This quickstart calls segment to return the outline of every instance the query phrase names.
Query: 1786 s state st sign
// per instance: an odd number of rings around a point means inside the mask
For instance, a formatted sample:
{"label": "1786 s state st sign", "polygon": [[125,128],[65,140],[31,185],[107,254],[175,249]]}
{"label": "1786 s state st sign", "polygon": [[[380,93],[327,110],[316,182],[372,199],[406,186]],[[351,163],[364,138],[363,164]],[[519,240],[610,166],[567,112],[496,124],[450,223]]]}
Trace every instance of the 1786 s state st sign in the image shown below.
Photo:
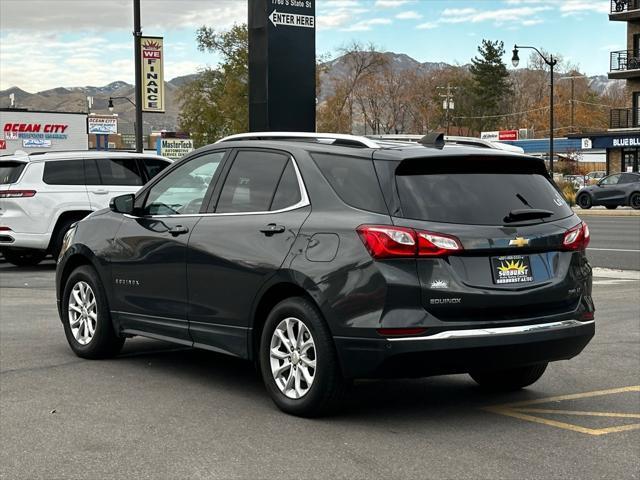
{"label": "1786 s state st sign", "polygon": [[249,73],[250,131],[315,131],[316,85],[315,30],[316,26],[315,7],[315,0],[249,0]]}

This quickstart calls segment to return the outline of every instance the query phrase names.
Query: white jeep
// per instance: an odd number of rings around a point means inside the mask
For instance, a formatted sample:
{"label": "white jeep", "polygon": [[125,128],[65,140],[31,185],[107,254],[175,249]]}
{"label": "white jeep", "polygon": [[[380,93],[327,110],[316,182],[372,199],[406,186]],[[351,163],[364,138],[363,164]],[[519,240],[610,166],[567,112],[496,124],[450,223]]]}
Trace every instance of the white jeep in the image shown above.
{"label": "white jeep", "polygon": [[127,193],[134,193],[144,184],[171,163],[170,159],[150,154],[139,154],[122,152],[90,151],[27,153],[21,152],[0,158],[0,250],[6,261],[19,266],[36,265],[50,252],[56,259],[65,234],[71,225],[92,212],[108,207],[110,198]]}

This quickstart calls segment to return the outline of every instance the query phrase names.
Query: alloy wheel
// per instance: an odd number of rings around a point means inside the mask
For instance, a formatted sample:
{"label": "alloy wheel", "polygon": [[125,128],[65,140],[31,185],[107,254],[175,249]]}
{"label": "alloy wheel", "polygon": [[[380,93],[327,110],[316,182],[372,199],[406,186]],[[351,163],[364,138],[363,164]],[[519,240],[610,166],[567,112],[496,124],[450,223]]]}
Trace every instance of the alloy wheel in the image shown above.
{"label": "alloy wheel", "polygon": [[68,307],[68,319],[71,331],[76,341],[82,345],[86,345],[90,343],[95,333],[98,318],[96,298],[94,293],[89,284],[83,281],[79,281],[74,286],[69,296]]}
{"label": "alloy wheel", "polygon": [[289,317],[280,322],[274,331],[270,343],[270,365],[274,380],[280,391],[287,397],[293,399],[298,399],[304,396],[311,389],[316,373],[316,350],[313,336],[305,324],[297,318]]}

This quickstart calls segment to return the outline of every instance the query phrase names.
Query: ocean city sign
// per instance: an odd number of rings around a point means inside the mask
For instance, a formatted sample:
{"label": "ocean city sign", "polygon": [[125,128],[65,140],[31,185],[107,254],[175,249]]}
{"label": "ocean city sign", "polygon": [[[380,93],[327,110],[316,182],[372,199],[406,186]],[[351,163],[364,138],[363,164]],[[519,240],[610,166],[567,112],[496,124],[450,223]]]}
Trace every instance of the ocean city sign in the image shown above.
{"label": "ocean city sign", "polygon": [[163,37],[141,37],[142,73],[142,110],[146,112],[164,113],[165,109],[164,86],[163,57]]}

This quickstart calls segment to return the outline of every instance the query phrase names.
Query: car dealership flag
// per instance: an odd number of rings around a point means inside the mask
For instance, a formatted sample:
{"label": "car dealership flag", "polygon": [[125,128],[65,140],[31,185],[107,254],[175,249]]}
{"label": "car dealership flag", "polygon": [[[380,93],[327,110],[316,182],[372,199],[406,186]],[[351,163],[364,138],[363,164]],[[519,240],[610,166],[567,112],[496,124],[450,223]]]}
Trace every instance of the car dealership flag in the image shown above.
{"label": "car dealership flag", "polygon": [[142,71],[142,97],[143,101],[142,110],[146,112],[164,112],[165,108],[163,60],[164,56],[163,49],[163,37],[141,37]]}

